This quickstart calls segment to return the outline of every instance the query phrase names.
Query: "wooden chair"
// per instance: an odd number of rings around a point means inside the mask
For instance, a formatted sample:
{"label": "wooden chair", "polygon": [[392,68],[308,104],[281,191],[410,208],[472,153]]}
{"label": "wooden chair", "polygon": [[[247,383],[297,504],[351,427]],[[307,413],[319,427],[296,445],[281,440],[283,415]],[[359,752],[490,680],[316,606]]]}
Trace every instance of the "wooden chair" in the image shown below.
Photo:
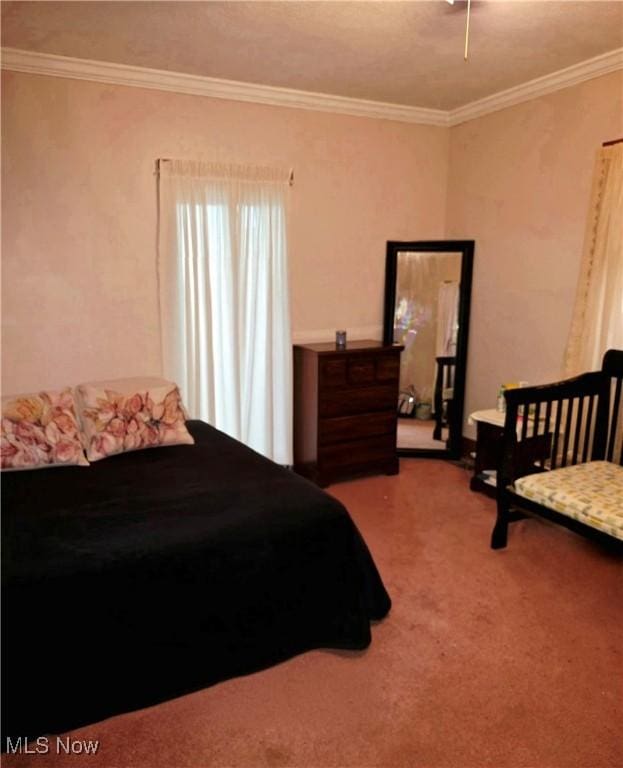
{"label": "wooden chair", "polygon": [[435,425],[433,433],[433,439],[437,440],[441,440],[442,436],[442,428],[448,426],[450,420],[449,415],[451,411],[454,391],[454,385],[456,362],[456,356],[440,356],[436,358],[437,370],[434,395]]}
{"label": "wooden chair", "polygon": [[567,380],[547,385],[513,389],[505,391],[506,411],[501,457],[497,480],[497,520],[492,533],[491,546],[495,549],[506,547],[509,522],[527,517],[526,512],[544,517],[585,536],[601,541],[619,550],[623,545],[622,541],[584,522],[517,493],[516,481],[527,476],[594,461],[606,461],[623,466],[622,417],[623,350],[609,350],[604,357],[601,371],[588,372]]}

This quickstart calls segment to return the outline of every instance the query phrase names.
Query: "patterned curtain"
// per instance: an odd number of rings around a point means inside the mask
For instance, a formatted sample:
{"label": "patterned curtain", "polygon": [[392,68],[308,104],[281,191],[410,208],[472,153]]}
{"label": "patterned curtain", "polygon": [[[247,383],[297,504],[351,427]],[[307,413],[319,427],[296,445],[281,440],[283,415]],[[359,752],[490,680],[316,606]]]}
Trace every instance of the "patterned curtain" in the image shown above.
{"label": "patterned curtain", "polygon": [[604,352],[611,348],[623,348],[623,142],[599,149],[594,178],[583,254],[571,328],[565,358],[565,374],[571,376],[586,371],[599,369]]}

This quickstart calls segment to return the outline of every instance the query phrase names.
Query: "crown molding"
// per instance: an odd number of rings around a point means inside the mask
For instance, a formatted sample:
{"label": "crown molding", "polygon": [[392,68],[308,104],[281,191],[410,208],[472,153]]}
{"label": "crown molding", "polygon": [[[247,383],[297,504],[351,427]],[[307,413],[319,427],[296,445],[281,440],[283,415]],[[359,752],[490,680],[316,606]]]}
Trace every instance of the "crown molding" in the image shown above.
{"label": "crown molding", "polygon": [[295,108],[406,122],[443,126],[447,125],[447,115],[446,111],[356,99],[338,96],[174,72],[21,50],[10,48],[2,48],[1,67],[5,69],[21,72],[168,91],[177,93]]}
{"label": "crown molding", "polygon": [[619,70],[623,69],[623,48],[619,48],[539,78],[534,79],[517,86],[467,104],[446,113],[449,126],[453,126],[496,111],[572,86],[587,80]]}
{"label": "crown molding", "polygon": [[126,65],[6,48],[1,48],[1,68],[13,71],[167,91],[184,94],[350,115],[355,116],[448,127],[521,103],[623,68],[623,47],[449,111],[357,99],[319,93],[186,74]]}

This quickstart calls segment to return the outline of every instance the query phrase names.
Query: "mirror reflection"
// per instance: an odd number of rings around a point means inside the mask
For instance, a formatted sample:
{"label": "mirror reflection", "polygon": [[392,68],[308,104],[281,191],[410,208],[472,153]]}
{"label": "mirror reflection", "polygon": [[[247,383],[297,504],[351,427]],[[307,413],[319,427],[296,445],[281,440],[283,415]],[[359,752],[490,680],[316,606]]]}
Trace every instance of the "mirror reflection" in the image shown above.
{"label": "mirror reflection", "polygon": [[447,253],[399,251],[397,255],[396,274],[396,294],[394,312],[393,341],[404,346],[401,361],[397,444],[399,448],[446,449],[449,437],[448,431],[453,402],[457,344],[462,253],[458,252]]}
{"label": "mirror reflection", "polygon": [[461,454],[462,432],[470,301],[474,246],[474,240],[387,242],[384,324],[384,342],[402,345],[398,409],[397,446],[400,455],[409,455],[459,458]]}

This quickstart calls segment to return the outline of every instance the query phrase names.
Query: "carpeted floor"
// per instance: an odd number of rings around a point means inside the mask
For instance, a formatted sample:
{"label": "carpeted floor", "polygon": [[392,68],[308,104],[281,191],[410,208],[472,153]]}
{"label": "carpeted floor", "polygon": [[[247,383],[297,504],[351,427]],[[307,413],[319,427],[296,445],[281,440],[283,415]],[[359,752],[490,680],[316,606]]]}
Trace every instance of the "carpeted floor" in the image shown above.
{"label": "carpeted floor", "polygon": [[313,651],[264,672],[227,682],[156,707],[111,719],[70,734],[74,739],[99,739],[100,747],[96,756],[58,755],[52,741],[49,755],[4,756],[3,766],[61,766],[175,768],[210,766],[252,767],[455,768],[600,768],[623,765],[623,643],[623,563],[595,545],[556,526],[532,520],[513,524],[508,550],[493,552],[488,544],[495,511],[494,501],[468,490],[468,472],[447,462],[403,459],[399,476],[370,478],[332,486],[329,491],[346,504],[368,542],[395,604],[389,617],[373,628],[373,644],[364,652]]}
{"label": "carpeted floor", "polygon": [[433,439],[433,432],[435,425],[434,419],[426,420],[399,418],[397,425],[397,445],[401,448],[412,448],[445,450],[446,446],[446,442],[448,438],[448,429],[444,427],[442,430],[441,440],[437,440]]}

